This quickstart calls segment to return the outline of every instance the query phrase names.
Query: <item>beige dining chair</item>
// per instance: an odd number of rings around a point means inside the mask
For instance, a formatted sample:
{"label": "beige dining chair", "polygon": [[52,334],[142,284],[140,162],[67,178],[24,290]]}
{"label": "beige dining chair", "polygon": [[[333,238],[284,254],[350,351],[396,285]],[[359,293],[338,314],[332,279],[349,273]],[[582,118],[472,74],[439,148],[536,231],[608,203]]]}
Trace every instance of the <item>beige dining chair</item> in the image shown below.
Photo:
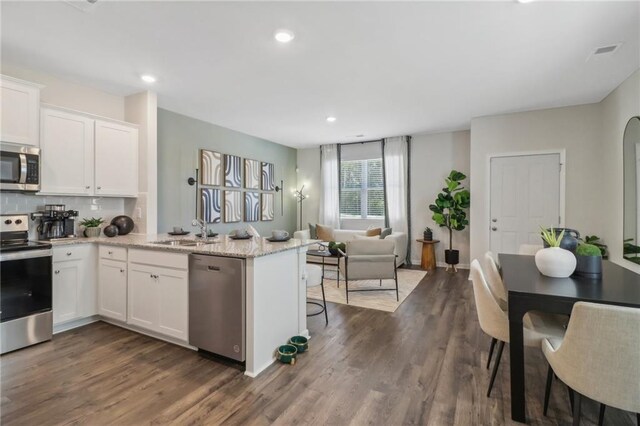
{"label": "beige dining chair", "polygon": [[[640,309],[583,302],[577,302],[573,307],[566,333],[562,339],[551,337],[542,340],[542,350],[549,364],[543,411],[546,416],[550,396],[552,377],[554,373],[563,382],[574,391],[573,412],[573,425],[578,425],[580,420],[581,400],[583,396],[601,403],[599,425],[603,422],[605,405],[636,413],[640,413]],[[640,414],[635,415],[640,426]]]}
{"label": "beige dining chair", "polygon": [[[485,278],[478,260],[474,259],[471,264],[470,276],[472,280],[477,314],[481,329],[487,334],[498,342],[498,348],[487,393],[490,396],[501,358],[505,343],[509,343],[509,324],[507,312],[501,309],[490,288]],[[528,312],[527,319],[524,323],[524,345],[531,347],[539,347],[543,338],[562,338],[564,331],[563,322],[554,316],[543,316]]]}
{"label": "beige dining chair", "polygon": [[[395,290],[397,301],[399,301],[399,295],[395,249],[395,242],[388,240],[353,240],[346,243],[346,252],[340,251],[339,268],[339,272],[344,278],[345,282],[346,302],[349,303],[349,293],[363,291],[391,291]],[[355,280],[378,280],[381,286],[376,288],[354,289],[349,290],[349,282]],[[391,288],[381,288],[382,280],[395,280],[395,289]]]}

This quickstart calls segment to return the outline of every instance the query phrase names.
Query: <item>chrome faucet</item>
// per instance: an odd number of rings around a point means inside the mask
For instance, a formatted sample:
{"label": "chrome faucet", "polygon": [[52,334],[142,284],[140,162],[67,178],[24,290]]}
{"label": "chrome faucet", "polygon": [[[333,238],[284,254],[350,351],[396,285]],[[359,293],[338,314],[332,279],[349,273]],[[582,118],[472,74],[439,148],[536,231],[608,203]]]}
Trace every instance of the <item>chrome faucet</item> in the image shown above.
{"label": "chrome faucet", "polygon": [[208,236],[208,229],[207,224],[204,220],[200,219],[194,219],[192,222],[192,226],[201,228],[200,229],[201,235],[201,239],[206,240]]}

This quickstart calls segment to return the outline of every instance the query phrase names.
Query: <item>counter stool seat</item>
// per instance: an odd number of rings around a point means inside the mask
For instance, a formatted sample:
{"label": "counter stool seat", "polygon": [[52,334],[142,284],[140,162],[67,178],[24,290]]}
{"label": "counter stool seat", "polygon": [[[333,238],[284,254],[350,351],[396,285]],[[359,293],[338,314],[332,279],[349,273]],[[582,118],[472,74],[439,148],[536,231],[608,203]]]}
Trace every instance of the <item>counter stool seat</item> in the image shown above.
{"label": "counter stool seat", "polygon": [[326,324],[328,324],[328,317],[327,313],[325,293],[324,288],[324,280],[322,267],[317,265],[306,264],[306,280],[307,288],[318,286],[321,286],[323,302],[321,305],[319,302],[307,301],[307,304],[311,304],[319,306],[321,309],[320,311],[312,314],[307,314],[307,316],[315,316],[324,313]]}

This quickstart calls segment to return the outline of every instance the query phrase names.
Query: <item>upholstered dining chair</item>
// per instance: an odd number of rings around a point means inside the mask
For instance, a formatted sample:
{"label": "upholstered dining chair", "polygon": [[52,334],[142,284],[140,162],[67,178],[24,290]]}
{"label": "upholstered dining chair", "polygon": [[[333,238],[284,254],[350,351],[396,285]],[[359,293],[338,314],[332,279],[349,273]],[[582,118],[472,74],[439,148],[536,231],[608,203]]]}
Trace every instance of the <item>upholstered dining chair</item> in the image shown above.
{"label": "upholstered dining chair", "polygon": [[[487,393],[489,398],[495,380],[505,343],[509,343],[509,324],[507,312],[501,309],[490,288],[485,278],[478,260],[474,259],[471,264],[471,269],[470,273],[473,286],[475,303],[480,326],[483,331],[498,342],[498,348]],[[553,316],[541,316],[534,313],[527,313],[527,320],[523,321],[524,331],[524,345],[532,347],[536,347],[540,345],[543,338],[561,338],[564,332],[563,321]]]}
{"label": "upholstered dining chair", "polygon": [[603,422],[605,405],[636,413],[637,421],[640,426],[640,367],[640,309],[601,304],[579,302],[574,305],[569,323],[563,339],[549,337],[542,340],[542,350],[549,363],[543,413],[547,413],[553,373],[574,392],[573,411],[573,425],[579,425],[581,406],[581,397],[584,396],[601,403],[599,425]]}
{"label": "upholstered dining chair", "polygon": [[[397,301],[399,301],[399,293],[396,267],[395,242],[386,240],[353,240],[346,243],[346,253],[341,251],[339,261],[339,273],[344,277],[345,283],[345,290],[347,305],[349,302],[349,293],[361,291],[391,291],[395,290]],[[395,289],[391,288],[381,288],[349,289],[349,285],[350,281],[363,280],[376,280],[381,281],[387,279],[395,281]]]}

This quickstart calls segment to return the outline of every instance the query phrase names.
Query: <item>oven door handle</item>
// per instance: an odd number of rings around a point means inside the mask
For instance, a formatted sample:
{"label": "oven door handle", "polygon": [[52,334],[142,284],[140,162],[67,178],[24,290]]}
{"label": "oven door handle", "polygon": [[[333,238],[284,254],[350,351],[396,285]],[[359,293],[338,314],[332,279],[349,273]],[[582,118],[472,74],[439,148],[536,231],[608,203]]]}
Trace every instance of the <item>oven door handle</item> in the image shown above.
{"label": "oven door handle", "polygon": [[45,257],[49,257],[53,255],[52,249],[42,249],[40,250],[26,250],[14,252],[4,253],[0,254],[0,262],[18,260],[22,260],[36,258]]}
{"label": "oven door handle", "polygon": [[17,183],[25,184],[27,179],[27,158],[26,154],[22,153],[20,155],[19,153],[20,165],[20,173],[19,182]]}

